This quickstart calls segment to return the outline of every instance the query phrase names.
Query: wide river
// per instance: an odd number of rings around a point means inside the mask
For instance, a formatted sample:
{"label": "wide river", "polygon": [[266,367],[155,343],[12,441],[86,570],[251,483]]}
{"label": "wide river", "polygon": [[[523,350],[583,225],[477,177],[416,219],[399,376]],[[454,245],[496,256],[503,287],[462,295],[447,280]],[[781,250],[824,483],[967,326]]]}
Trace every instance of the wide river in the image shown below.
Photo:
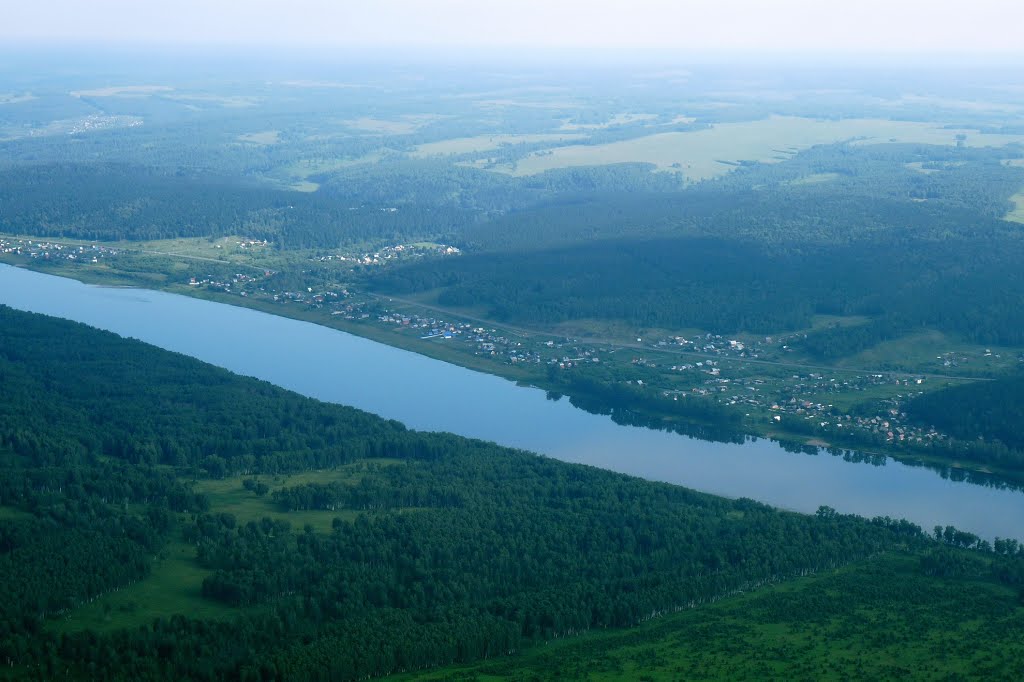
{"label": "wide river", "polygon": [[1012,537],[1024,541],[1024,492],[945,479],[932,470],[887,460],[883,466],[851,462],[823,452],[816,456],[789,452],[764,438],[742,444],[711,443],[668,432],[615,424],[610,417],[586,413],[563,400],[551,401],[543,390],[519,386],[508,380],[462,368],[325,327],[242,308],[157,291],[89,286],[73,280],[0,265],[0,302],[18,309],[62,317],[131,337],[323,400],[351,405],[422,430],[447,431],[541,453],[565,461],[582,463],[730,497],[747,497],[787,509],[810,512],[825,504],[845,513],[906,518],[927,528],[950,524],[985,537]]}

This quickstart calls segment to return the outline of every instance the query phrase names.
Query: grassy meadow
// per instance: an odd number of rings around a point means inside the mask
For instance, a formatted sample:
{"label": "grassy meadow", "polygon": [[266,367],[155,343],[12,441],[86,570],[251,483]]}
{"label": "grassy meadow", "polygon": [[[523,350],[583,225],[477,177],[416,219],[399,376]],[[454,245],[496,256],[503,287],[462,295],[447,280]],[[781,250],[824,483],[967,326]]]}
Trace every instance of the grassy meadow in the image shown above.
{"label": "grassy meadow", "polygon": [[717,124],[711,128],[696,131],[662,133],[600,145],[572,145],[534,153],[519,161],[514,167],[496,168],[520,176],[532,175],[558,168],[632,162],[651,163],[661,170],[681,170],[689,180],[700,180],[724,175],[743,161],[777,162],[813,145],[849,141],[864,144],[896,142],[950,145],[955,144],[957,134],[965,134],[967,146],[999,146],[1024,141],[1024,135],[997,135],[962,129],[948,129],[932,123],[870,119],[819,120],[787,116],[774,116],[758,121]]}

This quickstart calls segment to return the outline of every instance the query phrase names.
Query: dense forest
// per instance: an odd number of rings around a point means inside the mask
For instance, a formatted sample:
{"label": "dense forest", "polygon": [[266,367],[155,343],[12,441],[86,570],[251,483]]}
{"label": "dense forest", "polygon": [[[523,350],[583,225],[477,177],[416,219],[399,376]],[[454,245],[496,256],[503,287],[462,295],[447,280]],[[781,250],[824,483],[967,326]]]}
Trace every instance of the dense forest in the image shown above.
{"label": "dense forest", "polygon": [[[0,574],[7,588],[1,607],[3,674],[20,678],[225,679],[350,679],[508,654],[544,640],[597,628],[628,626],[667,610],[701,604],[740,590],[866,559],[882,551],[923,551],[937,541],[912,524],[884,519],[869,521],[824,510],[814,517],[782,512],[748,500],[731,501],[447,435],[418,433],[350,408],[326,404],[85,326],[1,308],[0,313],[0,374],[5,388],[0,407]],[[170,541],[191,546],[203,571],[202,597],[236,611],[230,619],[203,620],[182,615],[104,634],[54,628],[54,624],[99,595],[147,580],[155,555]],[[936,537],[946,545],[981,549],[995,583],[1020,584],[1019,547],[952,530]],[[197,491],[195,481],[238,480],[238,494],[273,505],[279,513],[244,521],[218,508],[220,498]],[[267,487],[275,474],[354,467],[355,476]],[[313,510],[334,516],[327,531],[288,522],[288,516]]]}
{"label": "dense forest", "polygon": [[1024,377],[1019,374],[986,382],[952,387],[920,396],[909,404],[907,413],[921,424],[933,424],[962,440],[984,439],[993,445],[1005,447],[1012,451],[1024,452]]}
{"label": "dense forest", "polygon": [[[808,351],[825,358],[849,354],[891,336],[892,330],[926,326],[955,332],[980,343],[1022,344],[1021,309],[1015,302],[1024,291],[1019,267],[1024,242],[1007,238],[996,245],[983,239],[955,238],[910,242],[904,234],[882,234],[846,246],[824,247],[807,244],[780,248],[716,238],[605,240],[538,251],[470,255],[443,265],[425,262],[382,273],[371,281],[376,290],[397,293],[438,291],[437,302],[449,307],[484,307],[494,319],[522,323],[551,323],[584,318],[620,319],[635,325],[677,329],[696,328],[727,332],[775,333],[781,330],[806,328],[814,314],[865,315],[885,320],[865,329],[845,328],[807,339]],[[947,282],[956,279],[957,288],[951,292]]]}

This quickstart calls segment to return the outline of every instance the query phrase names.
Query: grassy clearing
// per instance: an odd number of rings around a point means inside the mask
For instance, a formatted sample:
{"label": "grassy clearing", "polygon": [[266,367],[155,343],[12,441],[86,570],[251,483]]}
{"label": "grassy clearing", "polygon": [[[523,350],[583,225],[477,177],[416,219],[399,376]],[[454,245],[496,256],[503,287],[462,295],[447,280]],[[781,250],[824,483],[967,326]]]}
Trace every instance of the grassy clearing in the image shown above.
{"label": "grassy clearing", "polygon": [[280,131],[275,130],[264,131],[239,135],[237,139],[242,142],[263,146],[275,145],[281,142],[280,137]]}
{"label": "grassy clearing", "polygon": [[[161,550],[153,562],[151,574],[143,580],[98,598],[51,622],[50,628],[58,632],[73,632],[87,629],[102,632],[142,626],[159,617],[164,618],[179,614],[202,619],[228,619],[240,614],[242,610],[225,606],[202,597],[202,581],[213,572],[200,566],[196,561],[195,548],[182,542],[171,542]],[[266,517],[289,522],[294,530],[299,531],[308,524],[318,532],[331,532],[334,518],[353,519],[359,514],[350,510],[282,512],[270,501],[270,493],[258,496],[242,487],[243,475],[219,480],[202,480],[194,484],[196,490],[206,493],[211,500],[211,512],[233,514],[239,523],[246,523]],[[401,460],[383,459],[365,460],[332,470],[312,471],[269,477],[259,477],[260,481],[268,485],[270,491],[311,482],[340,482],[357,483],[371,466],[392,466],[401,464]],[[0,519],[31,516],[6,507],[0,507]]]}
{"label": "grassy clearing", "polygon": [[145,579],[111,593],[102,596],[59,619],[52,621],[49,627],[58,632],[73,632],[87,629],[100,632],[143,626],[160,616],[164,618],[179,614],[202,619],[228,619],[242,612],[238,609],[224,606],[203,598],[201,592],[203,579],[213,572],[197,565],[194,547],[181,542],[174,542],[167,545],[153,562],[151,574]]}
{"label": "grassy clearing", "polygon": [[388,678],[398,680],[462,681],[563,679],[595,681],[614,680],[712,680],[779,679],[806,680],[928,678],[1020,679],[1024,644],[1015,634],[1024,623],[1024,613],[1010,590],[981,580],[927,578],[916,570],[916,557],[886,556],[837,571],[791,581],[694,609],[658,618],[631,629],[596,632],[538,645],[509,657]]}
{"label": "grassy clearing", "polygon": [[330,470],[313,471],[269,477],[265,475],[257,478],[269,487],[269,493],[259,496],[243,487],[243,480],[250,476],[239,476],[222,479],[197,481],[194,485],[195,490],[208,495],[213,511],[233,514],[240,523],[257,521],[265,517],[289,522],[294,530],[309,524],[318,532],[330,532],[334,518],[353,519],[359,514],[351,510],[328,511],[301,511],[283,512],[271,501],[271,495],[274,491],[307,483],[324,483],[339,482],[355,484],[363,477],[370,465],[392,466],[400,464],[400,460],[379,459],[364,461]]}
{"label": "grassy clearing", "polygon": [[213,94],[195,94],[175,93],[162,95],[166,99],[185,102],[195,102],[203,104],[215,105],[225,108],[247,108],[256,106],[261,103],[262,98],[254,96],[224,96]]}
{"label": "grassy clearing", "polygon": [[161,93],[173,91],[173,87],[162,85],[130,85],[128,86],[116,86],[85,90],[72,91],[68,94],[73,97],[116,97],[147,96],[157,93]]}
{"label": "grassy clearing", "polygon": [[296,191],[313,192],[319,189],[319,184],[310,180],[313,176],[337,171],[353,166],[376,163],[388,157],[387,149],[376,152],[359,157],[341,158],[321,158],[300,160],[282,168],[280,173],[275,172],[275,177],[284,182],[286,187]]}
{"label": "grassy clearing", "polygon": [[561,142],[578,140],[586,136],[580,133],[566,133],[564,134],[530,134],[516,135],[512,134],[496,135],[485,135],[462,138],[457,138],[419,145],[415,150],[412,155],[416,157],[474,153],[498,149],[505,145],[521,144],[543,142]]}
{"label": "grassy clearing", "polygon": [[[849,327],[862,325],[870,322],[870,318],[865,316],[850,315],[846,316],[832,315],[815,315],[812,317],[811,330],[816,330],[825,328],[830,326]],[[811,331],[809,330],[798,330],[801,331]]]}
{"label": "grassy clearing", "polygon": [[861,144],[896,142],[948,145],[956,144],[956,135],[965,134],[967,146],[998,146],[1024,141],[1023,135],[983,135],[976,131],[942,128],[939,124],[876,119],[818,120],[805,118],[776,116],[760,121],[718,124],[712,128],[700,131],[663,133],[601,145],[571,145],[529,155],[512,167],[506,166],[495,169],[519,176],[530,175],[557,168],[631,162],[651,163],[661,170],[679,169],[692,181],[723,175],[743,161],[776,162],[810,146],[848,140]]}
{"label": "grassy clearing", "polygon": [[1010,201],[1014,204],[1015,208],[1006,215],[1005,219],[1013,222],[1024,223],[1024,188],[1022,191],[1010,197]]}
{"label": "grassy clearing", "polygon": [[838,173],[830,172],[825,173],[819,173],[808,175],[796,180],[792,181],[788,184],[797,186],[804,185],[821,184],[835,181],[840,177]]}
{"label": "grassy clearing", "polygon": [[37,99],[37,97],[31,93],[16,94],[10,93],[0,94],[0,105],[5,104],[16,104],[31,101]]}
{"label": "grassy clearing", "polygon": [[923,174],[931,174],[940,172],[938,169],[924,168],[924,162],[912,162],[903,164],[905,167]]}
{"label": "grassy clearing", "polygon": [[12,507],[0,505],[0,522],[5,521],[16,521],[27,520],[35,518],[34,515]]}
{"label": "grassy clearing", "polygon": [[424,125],[426,121],[414,118],[410,119],[390,120],[362,117],[362,118],[340,121],[346,127],[365,132],[400,135],[412,133]]}
{"label": "grassy clearing", "polygon": [[[579,123],[573,123],[570,119],[566,119],[564,123],[560,126],[560,130],[572,131],[604,129],[645,121],[650,121],[657,118],[657,114],[633,113],[619,113],[603,123],[593,123],[589,124]],[[680,116],[675,118],[671,123],[689,123],[696,120],[688,117]]]}
{"label": "grassy clearing", "polygon": [[[980,346],[956,340],[938,331],[929,330],[917,333],[907,334],[891,341],[886,341],[855,355],[843,359],[834,364],[838,367],[868,367],[898,370],[905,368],[910,372],[973,376],[982,376],[1001,373],[1019,364],[1016,351],[1008,348]],[[944,366],[948,354],[955,354],[958,366]]]}

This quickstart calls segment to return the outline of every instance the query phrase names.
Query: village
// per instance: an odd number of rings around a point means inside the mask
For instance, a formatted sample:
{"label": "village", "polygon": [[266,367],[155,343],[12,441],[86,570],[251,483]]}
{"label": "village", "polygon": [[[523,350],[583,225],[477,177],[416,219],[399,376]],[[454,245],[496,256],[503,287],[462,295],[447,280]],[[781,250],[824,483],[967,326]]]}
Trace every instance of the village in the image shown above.
{"label": "village", "polygon": [[[406,305],[398,307],[382,299],[344,286],[324,285],[285,289],[276,286],[276,271],[255,268],[251,271],[188,277],[187,287],[318,311],[349,324],[376,326],[408,338],[411,343],[437,343],[495,365],[495,373],[502,374],[501,366],[514,367],[539,381],[566,372],[608,383],[629,384],[666,400],[666,413],[680,400],[706,400],[741,412],[747,423],[763,431],[792,426],[796,419],[821,440],[834,436],[859,436],[891,443],[920,443],[947,438],[940,432],[907,423],[903,404],[927,388],[924,375],[892,372],[855,372],[822,368],[812,371],[786,360],[796,335],[740,338],[714,333],[665,336],[645,342],[642,336],[621,344],[515,332],[452,316],[444,317]],[[53,240],[0,238],[0,253],[36,261],[62,261],[81,265],[98,264],[118,257],[120,250],[100,245],[72,245]],[[454,246],[430,245],[427,249],[398,245],[363,254],[333,254],[317,256],[310,260],[368,266],[399,258],[422,256],[425,250],[441,256],[460,254]],[[964,351],[950,352],[937,357],[944,367],[955,368],[972,360]],[[242,249],[266,246],[265,242],[244,239],[236,245]]]}
{"label": "village", "polygon": [[0,253],[26,257],[30,259],[55,260],[63,260],[73,262],[80,262],[97,263],[108,257],[117,256],[119,250],[97,244],[87,245],[71,245],[55,241],[24,239],[16,239],[0,237]]}
{"label": "village", "polygon": [[360,265],[381,265],[391,261],[396,261],[406,258],[421,258],[427,255],[444,256],[459,256],[463,252],[457,247],[443,244],[427,243],[418,243],[414,244],[401,244],[386,246],[373,252],[353,253],[336,253],[322,254],[311,256],[309,260],[321,263],[328,263],[335,261],[342,263]]}

